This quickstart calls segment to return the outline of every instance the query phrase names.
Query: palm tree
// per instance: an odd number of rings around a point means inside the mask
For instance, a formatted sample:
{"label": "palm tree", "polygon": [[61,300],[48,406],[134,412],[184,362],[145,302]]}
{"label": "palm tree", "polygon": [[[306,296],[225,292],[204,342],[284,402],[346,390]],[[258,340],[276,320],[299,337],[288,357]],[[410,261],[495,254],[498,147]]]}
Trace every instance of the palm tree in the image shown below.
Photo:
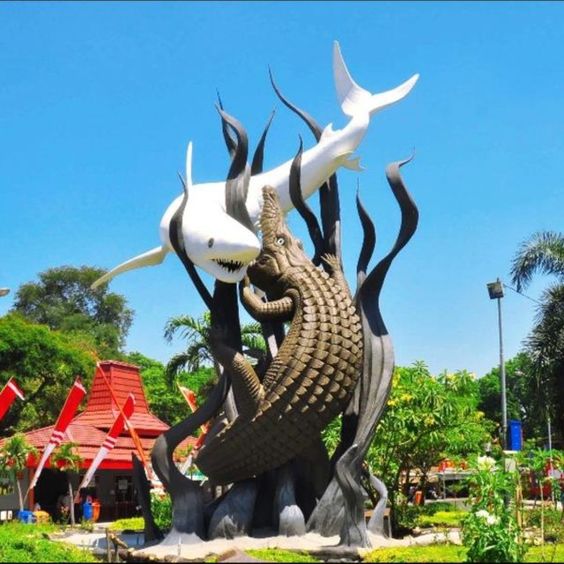
{"label": "palm tree", "polygon": [[512,281],[516,286],[518,291],[528,286],[533,276],[537,272],[552,275],[556,275],[560,283],[564,283],[564,234],[551,231],[544,231],[535,233],[529,238],[522,243],[516,255],[513,260],[511,273]]}
{"label": "palm tree", "polygon": [[21,483],[22,474],[26,467],[29,456],[37,456],[38,450],[30,444],[23,433],[16,433],[10,438],[5,440],[4,444],[0,448],[0,472],[10,477],[15,483],[17,488],[19,501],[20,511],[24,511],[24,499],[22,494]]}
{"label": "palm tree", "polygon": [[[209,312],[205,312],[201,317],[197,318],[187,315],[183,315],[170,318],[165,325],[164,337],[166,341],[170,343],[174,337],[178,335],[186,340],[188,345],[185,351],[176,354],[171,358],[166,367],[166,374],[171,384],[181,371],[195,372],[204,365],[213,365],[217,370],[217,364],[211,351],[211,316]],[[255,359],[259,359],[265,348],[260,322],[253,322],[241,325],[241,332],[244,354]]]}
{"label": "palm tree", "polygon": [[56,451],[52,454],[52,462],[57,466],[59,470],[66,473],[68,484],[68,493],[70,502],[69,504],[71,525],[75,526],[74,500],[71,476],[72,472],[78,472],[83,459],[77,451],[78,444],[73,442],[68,442],[60,445]]}
{"label": "palm tree", "polygon": [[534,234],[522,243],[513,260],[511,273],[513,282],[519,291],[530,283],[534,274],[539,273],[557,276],[557,282],[546,289],[542,294],[533,329],[525,342],[527,350],[533,361],[533,371],[536,378],[536,385],[541,395],[546,411],[556,416],[556,427],[564,438],[564,379],[562,375],[564,371],[564,234],[551,231],[543,231]]}

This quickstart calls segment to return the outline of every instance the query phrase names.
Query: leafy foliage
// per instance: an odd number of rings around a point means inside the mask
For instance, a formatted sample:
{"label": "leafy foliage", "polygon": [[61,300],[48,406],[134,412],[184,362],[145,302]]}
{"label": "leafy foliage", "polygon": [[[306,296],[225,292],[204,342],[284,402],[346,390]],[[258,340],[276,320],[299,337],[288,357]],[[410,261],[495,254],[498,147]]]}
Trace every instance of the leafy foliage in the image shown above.
{"label": "leafy foliage", "polygon": [[73,472],[78,472],[83,459],[77,451],[78,443],[72,442],[67,442],[60,445],[51,456],[52,461],[59,470],[67,473],[68,487],[68,491],[70,503],[69,509],[70,513],[71,524],[74,525],[75,521],[72,483],[69,474]]}
{"label": "leafy foliage", "polygon": [[[539,407],[542,403],[542,392],[539,388],[537,380],[534,376],[533,361],[529,355],[523,352],[505,362],[507,410],[508,419],[516,419],[522,422],[523,433],[525,437],[535,437],[544,436],[546,432],[546,421],[545,414]],[[501,439],[501,391],[499,367],[495,367],[488,373],[478,380],[480,399],[478,407],[488,419],[496,424],[498,431],[498,438]]]}
{"label": "leafy foliage", "polygon": [[367,456],[367,460],[373,473],[383,479],[388,488],[393,508],[396,509],[397,496],[400,491],[400,478],[404,472],[408,482],[410,472],[416,468],[422,472],[424,483],[429,470],[444,458],[467,457],[471,454],[481,452],[484,444],[490,437],[491,425],[477,408],[479,400],[478,385],[473,375],[465,371],[449,374],[445,372],[436,377],[431,375],[424,363],[419,362],[408,368],[397,367],[394,374],[392,390],[385,413],[378,427]]}
{"label": "leafy foliage", "polygon": [[518,290],[525,289],[537,272],[557,277],[557,283],[551,286],[543,293],[533,329],[526,342],[526,349],[533,361],[531,375],[536,378],[537,387],[542,393],[542,403],[553,421],[561,440],[564,440],[564,380],[561,376],[564,371],[564,234],[551,231],[542,231],[534,234],[521,244],[513,260],[512,269],[512,280]]}
{"label": "leafy foliage", "polygon": [[516,284],[518,291],[528,286],[531,281],[534,274],[538,272],[550,275],[554,275],[564,281],[564,234],[551,231],[543,231],[535,233],[521,244],[513,260],[511,273],[512,277],[512,283]]}
{"label": "leafy foliage", "polygon": [[56,542],[46,539],[42,535],[54,532],[58,529],[52,525],[42,525],[36,524],[32,525],[24,524],[14,521],[0,526],[0,562],[55,562],[59,563],[72,562],[100,562],[91,552],[63,542]]}
{"label": "leafy foliage", "polygon": [[[187,344],[186,350],[176,354],[171,358],[166,367],[166,374],[171,384],[183,371],[196,372],[204,366],[216,366],[211,349],[211,316],[209,312],[205,312],[201,317],[197,318],[187,315],[183,315],[171,318],[166,322],[164,337],[170,343],[176,335],[186,340]],[[259,357],[265,349],[265,345],[260,323],[253,322],[241,325],[241,334],[244,353],[255,359]]]}
{"label": "leafy foliage", "polygon": [[66,395],[76,376],[80,376],[88,387],[94,371],[95,362],[86,345],[83,337],[68,335],[50,329],[46,326],[32,323],[15,314],[10,314],[0,318],[0,387],[13,375],[24,390],[25,400],[16,402],[0,423],[0,430],[7,434],[12,429],[23,430],[45,426],[55,421],[65,400]]}
{"label": "leafy foliage", "polygon": [[151,511],[156,524],[162,531],[166,531],[170,529],[172,525],[172,501],[170,495],[165,492],[153,491],[151,493]]}
{"label": "leafy foliage", "polygon": [[462,536],[463,544],[468,548],[467,557],[468,562],[522,562],[526,550],[521,531],[517,523],[514,509],[504,502],[515,494],[518,477],[517,472],[508,472],[498,466],[493,458],[485,456],[479,458],[472,467],[474,471],[469,480],[471,511],[463,521]]}
{"label": "leafy foliage", "polygon": [[373,550],[364,555],[363,562],[411,562],[424,563],[447,562],[463,562],[466,550],[462,547],[451,544],[437,544],[425,546],[415,546],[391,548],[382,548]]}
{"label": "leafy foliage", "polygon": [[26,467],[27,461],[30,456],[37,456],[37,450],[27,440],[26,436],[22,433],[17,433],[8,439],[6,439],[0,448],[0,473],[11,478],[17,487],[18,493],[20,510],[24,509],[20,480],[21,474]]}
{"label": "leafy foliage", "polygon": [[127,530],[138,531],[142,531],[144,528],[144,517],[131,517],[127,518],[118,519],[109,524],[109,529],[112,531],[123,531]]}
{"label": "leafy foliage", "polygon": [[17,290],[13,311],[18,312],[29,320],[68,333],[86,334],[92,338],[100,355],[105,358],[118,358],[133,319],[133,312],[127,305],[125,297],[108,291],[107,283],[93,290],[89,287],[94,281],[104,274],[106,270],[85,266],[79,267],[63,266],[49,269],[39,274],[39,281],[24,284]]}
{"label": "leafy foliage", "polygon": [[258,561],[273,562],[289,562],[287,563],[301,562],[305,563],[312,562],[320,562],[320,560],[303,551],[298,551],[270,548],[263,549],[248,549],[244,551],[252,557],[258,559]]}
{"label": "leafy foliage", "polygon": [[[170,425],[173,425],[185,418],[191,411],[176,385],[171,385],[165,374],[165,366],[161,363],[136,352],[128,354],[127,361],[140,367],[140,373],[151,411],[158,417]],[[215,382],[216,378],[215,370],[210,367],[202,367],[194,373],[181,372],[178,376],[176,382],[193,390],[201,402]]]}

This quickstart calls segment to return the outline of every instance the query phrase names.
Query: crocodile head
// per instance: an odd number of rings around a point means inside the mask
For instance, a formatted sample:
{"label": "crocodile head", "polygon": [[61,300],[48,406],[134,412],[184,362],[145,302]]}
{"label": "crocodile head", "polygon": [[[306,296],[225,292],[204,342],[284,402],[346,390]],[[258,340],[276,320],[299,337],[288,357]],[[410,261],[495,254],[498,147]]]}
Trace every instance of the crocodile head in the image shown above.
{"label": "crocodile head", "polygon": [[290,233],[285,221],[276,190],[266,185],[263,189],[263,205],[261,213],[260,224],[262,235],[262,250],[258,257],[248,268],[248,274],[251,282],[274,298],[291,285],[296,283],[295,276],[309,260],[303,249],[302,243]]}

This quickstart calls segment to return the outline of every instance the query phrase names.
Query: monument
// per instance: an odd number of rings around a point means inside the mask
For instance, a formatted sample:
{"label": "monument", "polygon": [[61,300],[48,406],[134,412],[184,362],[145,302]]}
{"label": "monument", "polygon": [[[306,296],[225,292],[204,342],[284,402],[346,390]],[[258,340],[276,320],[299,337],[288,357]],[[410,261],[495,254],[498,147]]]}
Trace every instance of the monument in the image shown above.
{"label": "monument", "polygon": [[[326,536],[339,535],[341,546],[366,548],[370,543],[367,532],[384,535],[383,519],[387,496],[385,485],[370,473],[364,459],[389,395],[394,362],[392,344],[379,309],[379,298],[390,264],[416,231],[418,211],[403,182],[399,168],[410,160],[389,164],[385,173],[401,212],[401,225],[393,249],[370,270],[368,266],[375,248],[375,228],[357,193],[356,204],[364,235],[358,258],[356,288],[351,292],[342,270],[342,238],[337,171],[340,167],[361,170],[353,154],[362,141],[374,113],[404,98],[415,84],[417,75],[391,91],[373,95],[352,81],[336,42],[333,61],[336,88],[341,107],[350,120],[343,129],[321,128],[311,116],[287,100],[270,77],[279,100],[306,122],[317,143],[305,152],[301,142],[296,156],[279,166],[263,173],[263,156],[269,120],[249,166],[247,136],[242,124],[218,107],[231,164],[226,182],[194,184],[191,176],[192,144],[188,146],[183,192],[166,210],[160,224],[161,245],[113,268],[94,284],[106,282],[116,275],[138,267],[159,264],[172,251],[178,256],[212,316],[212,351],[220,369],[219,382],[196,412],[158,437],[151,455],[154,470],[171,496],[173,505],[173,533],[191,534],[200,539],[232,538],[266,528],[282,535],[302,535],[311,531]],[[213,485],[229,486],[224,496],[207,501],[200,483],[187,478],[172,461],[175,448],[207,421],[212,427],[193,460]],[[242,353],[238,302],[261,324],[267,347],[263,361],[253,368]],[[306,223],[314,250],[313,257],[308,257],[301,242],[289,231],[284,215],[294,208]],[[137,485],[149,535],[160,535],[150,514],[148,484],[141,466],[137,463]],[[342,418],[341,442],[330,458],[321,438],[322,430],[339,414]],[[364,516],[364,502],[369,485],[379,493],[379,501],[367,525]],[[316,191],[319,195],[320,221],[305,201]],[[208,290],[198,272],[199,267],[216,278],[213,291]]]}

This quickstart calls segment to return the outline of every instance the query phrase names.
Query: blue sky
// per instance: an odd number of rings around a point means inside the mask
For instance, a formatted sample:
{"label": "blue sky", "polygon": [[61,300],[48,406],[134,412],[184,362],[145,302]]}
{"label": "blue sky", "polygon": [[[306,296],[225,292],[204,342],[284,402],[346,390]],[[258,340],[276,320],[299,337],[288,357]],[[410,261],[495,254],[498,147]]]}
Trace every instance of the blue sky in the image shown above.
{"label": "blue sky", "polygon": [[[410,243],[393,264],[382,295],[382,309],[401,366],[423,359],[433,371],[467,369],[481,376],[498,362],[497,309],[487,296],[486,284],[499,276],[508,283],[511,260],[520,242],[538,229],[563,230],[564,64],[562,41],[564,3],[360,2],[15,3],[0,3],[0,285],[14,289],[8,297],[0,298],[0,316],[11,307],[16,288],[47,268],[63,265],[95,265],[109,268],[159,244],[158,225],[165,208],[180,191],[176,172],[183,170],[186,142],[193,140],[195,182],[224,179],[229,165],[214,104],[217,87],[228,111],[246,125],[253,146],[272,108],[278,109],[266,149],[265,168],[274,167],[294,155],[300,133],[309,148],[314,142],[301,122],[278,102],[268,82],[269,64],[283,93],[325,125],[331,121],[337,129],[346,123],[335,96],[331,65],[332,41],[338,40],[352,75],[360,85],[374,92],[390,89],[418,71],[422,76],[408,98],[376,115],[358,152],[365,172],[339,172],[346,274],[352,284],[361,238],[354,202],[356,182],[378,230],[377,257],[383,256],[395,239],[400,217],[384,176],[385,165],[415,152],[415,160],[402,171],[420,211],[420,227]],[[182,345],[163,341],[163,327],[168,317],[185,313],[198,316],[204,309],[179,260],[171,254],[163,265],[122,274],[111,283],[111,289],[125,295],[136,314],[126,347],[166,362]],[[506,357],[516,355],[534,320],[535,303],[509,291],[503,303]],[[537,299],[550,279],[539,277],[526,293]],[[291,225],[300,234],[301,222],[292,216]]]}

